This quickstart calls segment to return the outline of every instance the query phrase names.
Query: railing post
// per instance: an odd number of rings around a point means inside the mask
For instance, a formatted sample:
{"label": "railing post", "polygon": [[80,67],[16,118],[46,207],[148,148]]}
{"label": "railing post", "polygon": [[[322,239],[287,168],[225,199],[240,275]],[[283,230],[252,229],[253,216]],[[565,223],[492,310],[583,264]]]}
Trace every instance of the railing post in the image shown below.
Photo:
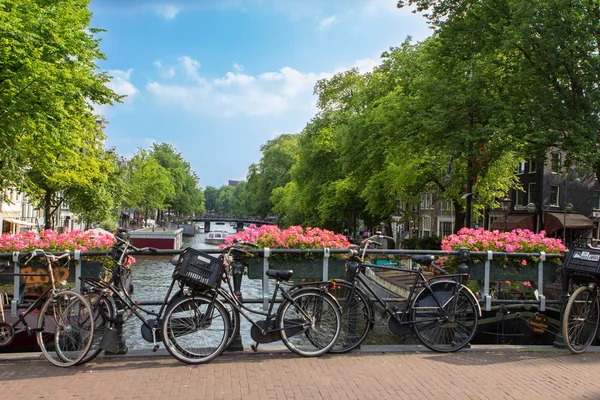
{"label": "railing post", "polygon": [[328,281],[329,278],[328,274],[328,270],[330,253],[330,249],[328,248],[324,248],[323,267],[323,281]]}
{"label": "railing post", "polygon": [[263,310],[268,311],[270,298],[269,299],[268,281],[268,277],[266,273],[269,268],[269,263],[270,249],[267,247],[264,248],[263,271]]}
{"label": "railing post", "polygon": [[546,300],[543,294],[543,271],[544,261],[546,261],[546,254],[542,251],[540,254],[540,261],[538,264],[538,298],[540,302],[539,311],[545,311],[546,307]]}
{"label": "railing post", "polygon": [[[234,295],[239,300],[243,302],[242,294],[241,289],[243,274],[243,267],[242,260],[240,256],[236,254],[234,256],[232,272]],[[238,323],[233,334],[234,338],[228,350],[233,351],[244,351],[242,339],[240,332],[240,327]]]}
{"label": "railing post", "polygon": [[81,255],[81,251],[79,250],[75,250],[74,253],[74,260],[76,261],[75,268],[75,286],[76,292],[81,293],[82,293],[81,289],[81,279],[80,281],[82,264]]}
{"label": "railing post", "polygon": [[14,274],[15,272],[14,281],[14,290],[13,299],[11,303],[11,315],[15,318],[18,314],[18,307],[20,296],[21,276],[17,275],[20,273],[20,266],[18,262],[19,258],[19,252],[12,252],[12,259],[14,267]]}
{"label": "railing post", "polygon": [[487,252],[487,258],[485,262],[484,279],[484,291],[485,311],[491,311],[491,297],[489,293],[490,277],[491,260],[493,259],[493,252],[489,250]]}

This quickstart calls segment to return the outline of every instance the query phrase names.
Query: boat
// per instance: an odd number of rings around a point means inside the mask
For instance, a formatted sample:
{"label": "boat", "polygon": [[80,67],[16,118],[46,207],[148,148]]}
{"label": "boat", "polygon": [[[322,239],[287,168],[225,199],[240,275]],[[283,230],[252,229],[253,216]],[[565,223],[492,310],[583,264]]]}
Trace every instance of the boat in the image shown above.
{"label": "boat", "polygon": [[224,243],[226,237],[230,235],[231,235],[231,233],[226,231],[218,230],[214,231],[212,231],[207,233],[205,239],[205,243],[218,245]]}

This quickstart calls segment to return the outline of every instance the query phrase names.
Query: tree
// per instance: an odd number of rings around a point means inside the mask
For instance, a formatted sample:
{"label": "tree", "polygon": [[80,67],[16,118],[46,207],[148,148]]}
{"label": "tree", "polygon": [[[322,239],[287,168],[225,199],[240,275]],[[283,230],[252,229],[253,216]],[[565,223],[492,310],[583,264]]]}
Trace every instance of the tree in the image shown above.
{"label": "tree", "polygon": [[[119,96],[105,86],[109,79],[106,73],[99,72],[95,61],[104,59],[95,36],[100,30],[90,27],[91,14],[88,9],[89,0],[64,0],[56,3],[43,0],[5,0],[0,7],[0,177],[0,196],[9,185],[24,186],[28,194],[39,197],[39,192],[31,192],[31,181],[47,177],[54,182],[59,175],[66,176],[77,165],[71,164],[73,152],[86,147],[86,143],[96,143],[99,135],[93,106],[112,103],[119,100]],[[64,189],[64,184],[56,186],[51,182],[41,190]],[[84,166],[76,170],[84,175]],[[79,178],[69,176],[73,181]],[[49,192],[45,196],[55,196]]]}
{"label": "tree", "polygon": [[217,201],[219,194],[219,189],[216,188],[211,186],[208,186],[204,191],[205,205],[206,211],[211,213],[217,211]]}
{"label": "tree", "polygon": [[146,217],[152,215],[148,213],[158,210],[163,210],[169,205],[166,201],[168,197],[174,195],[174,188],[168,170],[162,167],[156,159],[151,154],[149,150],[139,149],[129,163],[129,172],[126,181],[126,187],[127,191],[126,202],[127,206],[143,210]]}

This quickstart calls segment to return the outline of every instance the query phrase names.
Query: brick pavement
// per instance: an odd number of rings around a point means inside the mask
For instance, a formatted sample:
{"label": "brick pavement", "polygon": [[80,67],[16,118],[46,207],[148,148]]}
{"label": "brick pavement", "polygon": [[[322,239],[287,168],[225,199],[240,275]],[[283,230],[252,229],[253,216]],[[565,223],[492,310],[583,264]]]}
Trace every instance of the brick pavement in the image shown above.
{"label": "brick pavement", "polygon": [[345,355],[328,355],[318,358],[302,358],[289,353],[248,353],[223,355],[211,363],[198,366],[189,366],[167,357],[132,357],[99,359],[87,365],[65,369],[54,367],[44,360],[0,360],[0,399],[262,399],[493,399],[600,399],[600,353],[594,352],[576,356],[564,351],[540,351],[518,352],[467,350],[452,354],[439,354],[428,352],[404,353],[370,353],[358,352]]}

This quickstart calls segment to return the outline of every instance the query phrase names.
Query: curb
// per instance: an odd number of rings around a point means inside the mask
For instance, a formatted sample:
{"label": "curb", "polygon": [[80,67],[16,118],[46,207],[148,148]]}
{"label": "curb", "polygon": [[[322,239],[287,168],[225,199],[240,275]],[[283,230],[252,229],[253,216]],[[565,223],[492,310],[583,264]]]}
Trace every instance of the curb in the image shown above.
{"label": "curb", "polygon": [[[532,346],[520,345],[473,345],[454,354],[477,352],[496,353],[555,353],[570,354],[569,350],[565,348],[559,348],[549,345]],[[364,354],[373,353],[392,353],[417,354],[421,353],[442,354],[434,352],[421,345],[365,345],[359,349],[347,354],[360,353]],[[102,354],[97,358],[108,359],[123,359],[157,357],[171,357],[166,349],[159,349],[156,353],[151,350],[130,350],[126,355],[108,355]],[[284,345],[280,346],[264,346],[255,354],[248,345],[244,347],[244,351],[226,352],[223,354],[235,356],[246,356],[270,354],[293,354]],[[30,361],[45,360],[42,354],[37,352],[30,353],[0,353],[0,362],[11,361]],[[600,346],[590,346],[585,353],[600,353]]]}

